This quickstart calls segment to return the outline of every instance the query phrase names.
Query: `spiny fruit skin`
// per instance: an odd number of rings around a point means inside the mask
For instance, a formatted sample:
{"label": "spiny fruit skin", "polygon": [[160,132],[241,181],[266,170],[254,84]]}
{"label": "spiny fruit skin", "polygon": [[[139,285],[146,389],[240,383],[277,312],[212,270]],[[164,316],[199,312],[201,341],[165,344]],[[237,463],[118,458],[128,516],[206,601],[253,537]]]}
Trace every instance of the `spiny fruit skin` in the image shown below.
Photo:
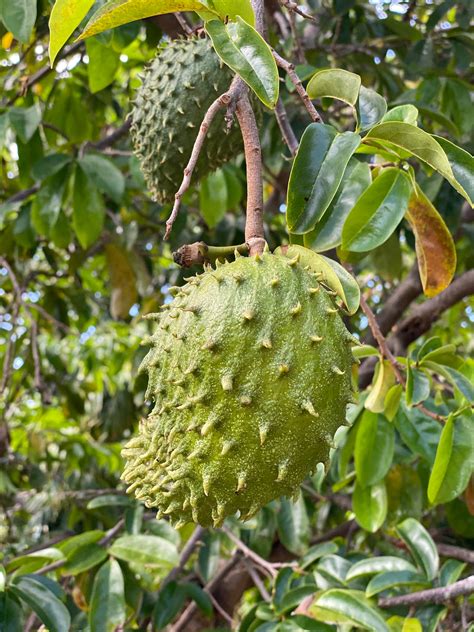
{"label": "spiny fruit skin", "polygon": [[122,477],[137,497],[179,526],[191,520],[205,526],[221,524],[224,518],[238,512],[245,521],[272,499],[295,494],[304,478],[318,463],[327,461],[334,433],[345,420],[346,405],[351,400],[351,337],[344,325],[330,296],[317,281],[318,276],[287,257],[265,253],[258,257],[240,258],[190,279],[187,285],[176,291],[174,300],[159,314],[149,316],[157,321],[156,331],[147,342],[153,345],[141,365],[149,374],[148,397],[155,400],[154,409],[122,452],[128,463]]}
{"label": "spiny fruit skin", "polygon": [[[163,203],[172,201],[182,181],[184,169],[188,162],[205,113],[214,100],[229,89],[233,74],[216,55],[208,39],[195,39],[174,40],[161,50],[146,71],[142,85],[138,91],[131,117],[131,134],[135,150],[148,187],[157,201]],[[210,127],[193,177],[197,180],[214,171],[242,151],[241,133],[236,123],[227,135],[223,111],[218,114]]]}

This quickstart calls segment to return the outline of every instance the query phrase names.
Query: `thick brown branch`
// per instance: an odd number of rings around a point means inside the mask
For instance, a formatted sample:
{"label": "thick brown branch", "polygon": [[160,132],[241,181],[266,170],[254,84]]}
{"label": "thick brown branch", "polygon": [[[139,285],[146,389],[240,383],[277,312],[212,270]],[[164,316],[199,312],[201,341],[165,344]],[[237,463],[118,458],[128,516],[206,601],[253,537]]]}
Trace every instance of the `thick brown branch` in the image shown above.
{"label": "thick brown branch", "polygon": [[474,591],[474,575],[445,587],[435,588],[404,595],[393,597],[379,599],[378,604],[380,608],[389,608],[401,606],[417,606],[425,604],[438,604],[445,603],[458,597],[471,595]]}
{"label": "thick brown branch", "polygon": [[247,94],[244,94],[239,100],[237,106],[237,117],[242,133],[246,160],[247,182],[247,212],[245,232],[246,241],[251,256],[262,253],[265,246],[263,216],[263,181],[262,154],[259,133],[254,113]]}
{"label": "thick brown branch", "polygon": [[397,327],[395,336],[391,341],[397,353],[399,353],[406,349],[408,345],[430,329],[432,325],[441,315],[445,311],[468,296],[474,294],[474,270],[471,270],[459,276],[454,280],[448,288],[435,297],[415,307],[406,319]]}

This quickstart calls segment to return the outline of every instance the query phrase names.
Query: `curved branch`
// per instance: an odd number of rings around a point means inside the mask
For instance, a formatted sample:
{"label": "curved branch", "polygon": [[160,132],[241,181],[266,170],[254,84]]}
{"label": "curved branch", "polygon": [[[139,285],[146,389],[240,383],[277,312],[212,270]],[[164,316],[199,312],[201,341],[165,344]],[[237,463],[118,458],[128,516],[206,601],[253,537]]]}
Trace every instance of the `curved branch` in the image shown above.
{"label": "curved branch", "polygon": [[430,329],[433,324],[441,315],[445,311],[468,296],[474,294],[474,270],[470,270],[454,279],[450,286],[443,291],[439,295],[416,306],[409,315],[396,329],[395,335],[390,342],[395,350],[397,351],[406,349],[408,345]]}
{"label": "curved branch", "polygon": [[379,607],[384,608],[388,608],[400,606],[416,606],[426,604],[441,604],[457,597],[471,595],[474,591],[474,574],[472,576],[454,583],[448,586],[421,591],[410,594],[380,599],[378,602]]}

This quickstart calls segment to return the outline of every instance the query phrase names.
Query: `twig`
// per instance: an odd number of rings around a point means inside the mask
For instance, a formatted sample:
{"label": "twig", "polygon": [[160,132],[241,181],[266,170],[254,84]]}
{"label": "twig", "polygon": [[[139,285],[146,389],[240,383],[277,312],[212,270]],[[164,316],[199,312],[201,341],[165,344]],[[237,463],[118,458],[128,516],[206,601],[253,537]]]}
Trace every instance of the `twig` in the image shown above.
{"label": "twig", "polygon": [[177,12],[173,14],[186,35],[190,36],[194,33],[192,29],[185,18],[181,13]]}
{"label": "twig", "polygon": [[[204,589],[209,595],[234,568],[240,560],[240,553],[237,552],[231,559],[204,588]],[[197,605],[194,601],[186,608],[176,623],[171,627],[169,632],[180,632],[187,629],[188,624],[194,615],[197,609]]]}
{"label": "twig", "polygon": [[277,573],[276,569],[280,567],[291,567],[295,565],[291,564],[270,563],[265,560],[246,545],[236,536],[234,534],[231,530],[224,526],[221,530],[238,548],[244,555],[246,557],[251,560],[268,573],[272,578],[276,577]]}
{"label": "twig", "polygon": [[465,562],[469,564],[474,564],[474,551],[451,545],[442,543],[436,543],[439,555],[443,557],[447,557],[459,560]]}
{"label": "twig", "polygon": [[180,187],[175,196],[175,202],[170,216],[166,223],[166,230],[164,240],[168,239],[175,221],[178,215],[181,204],[182,197],[189,188],[192,180],[192,176],[195,169],[207,135],[209,129],[213,121],[220,110],[228,107],[241,91],[243,82],[240,78],[235,77],[228,91],[217,98],[208,109],[201,124],[200,129],[194,144],[190,159],[184,170],[184,176]]}
{"label": "twig", "polygon": [[378,604],[380,608],[389,608],[401,606],[407,606],[428,604],[439,604],[447,602],[457,597],[471,595],[474,591],[474,575],[447,586],[425,590],[409,594],[379,599]]}
{"label": "twig", "polygon": [[249,575],[264,601],[269,602],[271,601],[271,597],[266,588],[263,582],[253,566],[248,560],[244,559],[243,563]]}
{"label": "twig", "polygon": [[299,7],[297,3],[291,0],[280,0],[280,3],[288,9],[288,10],[297,14],[304,18],[314,22],[316,22],[316,18],[305,11]]}
{"label": "twig", "polygon": [[295,156],[297,152],[299,144],[292,127],[288,118],[287,112],[283,103],[281,97],[278,101],[275,111],[276,118],[284,139],[292,155]]}
{"label": "twig", "polygon": [[121,518],[114,527],[112,527],[98,543],[101,546],[107,546],[113,539],[123,528],[125,524],[125,518]]}
{"label": "twig", "polygon": [[161,590],[168,584],[176,579],[182,571],[205,533],[205,529],[199,526],[194,531],[192,535],[187,542],[182,551],[178,565],[173,568],[164,579],[161,585]]}
{"label": "twig", "polygon": [[295,65],[287,61],[274,50],[273,51],[273,55],[278,66],[282,68],[288,75],[296,90],[303,102],[313,122],[319,123],[323,122],[321,118],[304,87],[295,70]]}

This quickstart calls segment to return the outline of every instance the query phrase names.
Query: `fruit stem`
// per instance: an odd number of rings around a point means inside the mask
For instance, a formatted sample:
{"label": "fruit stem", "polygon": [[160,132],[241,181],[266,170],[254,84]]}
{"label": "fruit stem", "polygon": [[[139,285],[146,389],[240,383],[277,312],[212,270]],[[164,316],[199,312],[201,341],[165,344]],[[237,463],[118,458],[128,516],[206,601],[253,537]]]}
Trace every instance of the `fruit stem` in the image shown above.
{"label": "fruit stem", "polygon": [[205,263],[214,263],[218,259],[226,259],[234,256],[236,251],[242,255],[248,254],[249,249],[247,244],[235,245],[221,247],[209,246],[203,242],[195,242],[195,243],[183,246],[173,253],[174,262],[183,267],[188,268],[194,265],[202,265]]}

